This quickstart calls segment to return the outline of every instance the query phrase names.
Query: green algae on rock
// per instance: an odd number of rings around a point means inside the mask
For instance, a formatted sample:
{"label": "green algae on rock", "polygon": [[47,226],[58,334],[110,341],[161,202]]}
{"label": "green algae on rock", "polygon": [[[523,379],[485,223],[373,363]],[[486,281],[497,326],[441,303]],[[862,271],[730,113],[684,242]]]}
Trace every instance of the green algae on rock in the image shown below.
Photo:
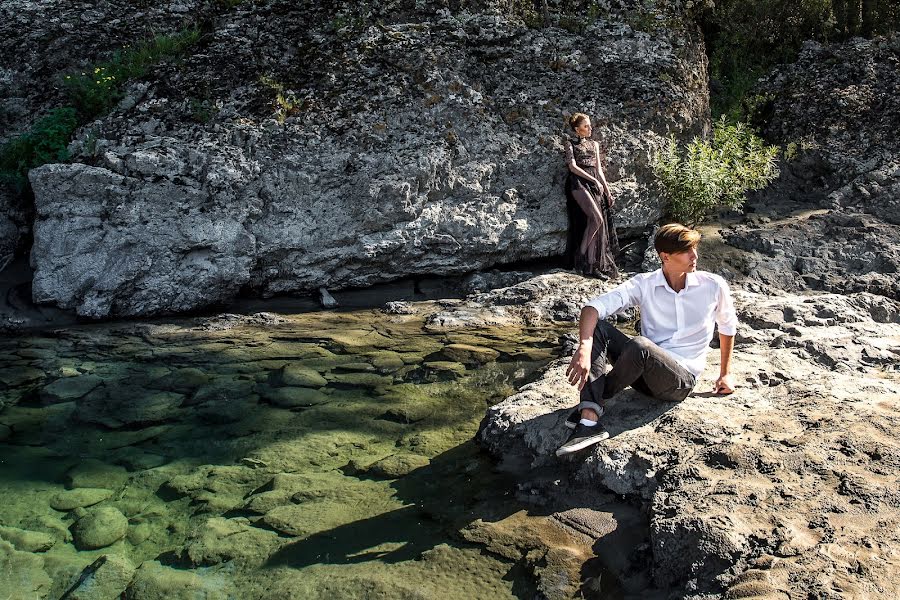
{"label": "green algae on rock", "polygon": [[90,550],[102,548],[110,545],[125,537],[128,527],[128,519],[117,509],[110,506],[104,506],[88,511],[76,521],[73,527],[73,535],[76,546],[82,550]]}

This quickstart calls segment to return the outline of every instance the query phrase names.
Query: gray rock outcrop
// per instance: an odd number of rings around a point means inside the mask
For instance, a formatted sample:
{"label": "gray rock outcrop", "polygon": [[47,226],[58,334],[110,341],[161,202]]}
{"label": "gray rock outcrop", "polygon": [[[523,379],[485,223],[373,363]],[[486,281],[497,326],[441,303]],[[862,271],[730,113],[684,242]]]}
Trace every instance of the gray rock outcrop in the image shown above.
{"label": "gray rock outcrop", "polygon": [[[116,112],[84,128],[72,147],[77,163],[48,165],[31,171],[37,213],[33,254],[35,302],[55,304],[92,318],[182,312],[229,300],[245,287],[264,295],[366,285],[417,273],[458,274],[501,263],[562,254],[567,227],[562,190],[562,138],[565,114],[581,109],[596,117],[623,230],[639,229],[659,216],[659,201],[651,188],[650,159],[669,133],[685,136],[708,128],[705,54],[696,31],[680,27],[641,32],[619,14],[586,22],[583,33],[557,26],[535,29],[495,9],[479,12],[425,8],[381,14],[377,6],[336,25],[334,14],[304,2],[244,3],[220,16],[181,69],[159,69],[148,83],[134,84]],[[195,108],[202,99],[211,110],[200,120]],[[279,19],[264,18],[277,9]]]}

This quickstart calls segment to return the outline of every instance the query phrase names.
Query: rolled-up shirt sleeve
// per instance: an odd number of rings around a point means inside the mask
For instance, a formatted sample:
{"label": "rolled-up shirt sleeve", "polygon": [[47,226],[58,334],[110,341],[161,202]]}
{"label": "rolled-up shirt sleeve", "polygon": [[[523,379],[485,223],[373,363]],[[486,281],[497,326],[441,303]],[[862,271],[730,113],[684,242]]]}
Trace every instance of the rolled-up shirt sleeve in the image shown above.
{"label": "rolled-up shirt sleeve", "polygon": [[737,329],[738,321],[729,287],[725,279],[720,279],[719,285],[715,318],[719,333],[728,336],[735,336]]}
{"label": "rolled-up shirt sleeve", "polygon": [[606,318],[622,310],[640,304],[640,287],[634,277],[608,292],[589,301],[585,306],[591,306],[597,310],[601,320]]}

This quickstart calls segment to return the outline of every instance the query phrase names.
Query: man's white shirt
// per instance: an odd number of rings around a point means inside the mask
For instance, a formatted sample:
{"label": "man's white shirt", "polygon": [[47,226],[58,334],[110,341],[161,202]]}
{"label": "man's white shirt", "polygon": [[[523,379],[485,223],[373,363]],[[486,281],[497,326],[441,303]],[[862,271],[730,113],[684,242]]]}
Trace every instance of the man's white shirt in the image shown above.
{"label": "man's white shirt", "polygon": [[716,324],[721,334],[732,336],[736,333],[737,319],[728,284],[721,276],[702,271],[688,273],[685,288],[677,293],[669,286],[661,269],[652,272],[639,274],[605,294],[591,300],[587,305],[596,308],[602,320],[628,307],[639,306],[641,313],[641,334],[668,352],[690,372],[699,377],[706,365],[706,357]]}

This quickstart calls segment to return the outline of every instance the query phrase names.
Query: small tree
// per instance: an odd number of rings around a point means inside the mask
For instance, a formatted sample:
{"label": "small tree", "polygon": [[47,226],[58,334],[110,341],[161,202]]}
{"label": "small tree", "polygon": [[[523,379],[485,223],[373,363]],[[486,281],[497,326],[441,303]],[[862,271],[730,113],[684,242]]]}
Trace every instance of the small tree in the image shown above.
{"label": "small tree", "polygon": [[776,164],[777,146],[768,146],[743,123],[729,124],[724,117],[715,122],[712,141],[694,138],[681,153],[673,136],[654,161],[654,171],[662,183],[668,202],[668,213],[673,220],[690,225],[697,225],[716,210],[722,208],[738,210],[742,207],[747,191],[762,189],[780,174]]}

